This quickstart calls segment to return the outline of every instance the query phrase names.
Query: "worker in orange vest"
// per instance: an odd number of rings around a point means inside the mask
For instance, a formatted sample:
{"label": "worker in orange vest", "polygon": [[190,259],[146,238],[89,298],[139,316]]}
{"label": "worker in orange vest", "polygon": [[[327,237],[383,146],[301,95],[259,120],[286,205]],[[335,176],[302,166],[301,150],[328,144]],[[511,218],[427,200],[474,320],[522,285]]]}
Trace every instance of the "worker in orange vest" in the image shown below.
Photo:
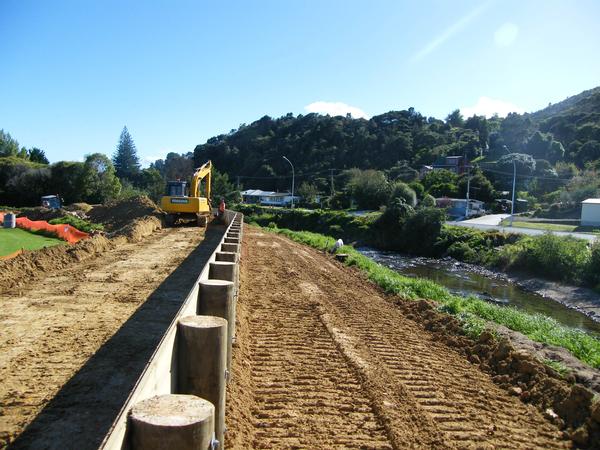
{"label": "worker in orange vest", "polygon": [[218,217],[222,222],[224,219],[224,215],[226,207],[224,198],[221,198],[221,199],[218,210]]}

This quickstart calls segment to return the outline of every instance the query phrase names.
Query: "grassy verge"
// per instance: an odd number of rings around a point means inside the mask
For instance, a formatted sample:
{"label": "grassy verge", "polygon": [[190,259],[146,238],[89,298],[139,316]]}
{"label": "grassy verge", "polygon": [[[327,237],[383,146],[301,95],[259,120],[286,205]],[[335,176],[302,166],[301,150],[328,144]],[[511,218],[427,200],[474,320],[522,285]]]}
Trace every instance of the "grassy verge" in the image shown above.
{"label": "grassy verge", "polygon": [[[575,225],[556,224],[548,223],[525,222],[523,221],[513,221],[513,227],[527,228],[532,229],[536,229],[550,231],[559,231],[572,232],[579,228]],[[501,223],[502,226],[510,226],[510,219],[504,219]]]}
{"label": "grassy verge", "polygon": [[17,228],[13,229],[0,229],[0,256],[8,255],[20,249],[35,250],[45,247],[56,245],[65,243],[62,240],[33,233]]}
{"label": "grassy verge", "polygon": [[[367,274],[368,279],[375,283],[389,293],[396,294],[404,298],[413,300],[423,298],[433,300],[439,303],[442,310],[458,317],[469,335],[476,336],[486,327],[486,321],[494,322],[521,333],[536,341],[566,348],[575,356],[593,367],[600,368],[600,340],[582,331],[563,326],[553,319],[539,314],[532,315],[510,307],[495,305],[473,297],[461,297],[453,295],[444,287],[429,280],[405,277],[361,254],[351,247],[345,246],[338,251],[349,254],[346,265],[355,266]],[[331,249],[335,241],[334,238],[306,231],[292,231],[287,229],[267,228],[270,230],[286,236],[297,242],[322,250]]]}

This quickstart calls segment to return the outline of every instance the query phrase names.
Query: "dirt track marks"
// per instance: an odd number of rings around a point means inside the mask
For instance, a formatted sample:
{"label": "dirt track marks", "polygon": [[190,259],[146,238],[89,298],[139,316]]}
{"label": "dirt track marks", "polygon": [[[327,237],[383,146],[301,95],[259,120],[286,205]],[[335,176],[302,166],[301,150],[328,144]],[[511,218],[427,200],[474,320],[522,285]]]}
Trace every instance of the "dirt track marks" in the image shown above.
{"label": "dirt track marks", "polygon": [[[249,226],[244,239],[245,254],[242,263],[242,288],[239,304],[245,316],[239,326],[248,328],[239,337],[250,341],[234,358],[234,374],[243,372],[252,379],[242,382],[249,402],[234,404],[230,409],[232,435],[240,437],[239,429],[245,430],[247,440],[236,439],[235,448],[367,448],[390,445],[400,448],[565,448],[567,443],[560,440],[561,433],[536,411],[497,387],[488,376],[451,349],[433,340],[432,336],[415,323],[405,318],[398,309],[360,276],[334,264],[325,256],[274,234],[259,235]],[[361,420],[370,425],[360,427]]]}
{"label": "dirt track marks", "polygon": [[[0,318],[2,325],[0,332],[0,406],[0,448],[25,428],[36,415],[80,368],[119,328],[161,283],[203,239],[197,228],[182,228],[158,231],[141,243],[125,244],[96,258],[71,266],[68,271],[61,271],[36,281],[14,292],[0,295]],[[116,383],[118,370],[112,369],[114,378],[102,380],[104,384]],[[68,398],[71,408],[79,399]],[[123,357],[136,359],[124,350]],[[126,367],[129,361],[125,360],[119,364]],[[95,374],[89,374],[89,383]],[[157,325],[151,322],[147,327]]]}

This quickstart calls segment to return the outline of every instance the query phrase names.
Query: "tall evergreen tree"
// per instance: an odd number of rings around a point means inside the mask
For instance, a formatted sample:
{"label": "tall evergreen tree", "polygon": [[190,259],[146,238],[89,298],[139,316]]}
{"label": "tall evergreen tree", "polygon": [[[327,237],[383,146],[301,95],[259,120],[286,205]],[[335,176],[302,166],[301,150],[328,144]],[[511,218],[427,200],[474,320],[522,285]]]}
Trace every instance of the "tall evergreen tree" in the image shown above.
{"label": "tall evergreen tree", "polygon": [[120,136],[118,145],[112,159],[116,172],[117,177],[121,179],[126,179],[133,181],[140,171],[140,164],[135,144],[125,125]]}

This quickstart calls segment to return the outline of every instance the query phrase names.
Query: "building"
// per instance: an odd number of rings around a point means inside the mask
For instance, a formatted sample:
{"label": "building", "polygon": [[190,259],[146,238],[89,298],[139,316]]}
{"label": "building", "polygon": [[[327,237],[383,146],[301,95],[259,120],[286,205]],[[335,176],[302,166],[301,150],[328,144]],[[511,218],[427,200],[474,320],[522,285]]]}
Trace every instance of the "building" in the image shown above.
{"label": "building", "polygon": [[[252,190],[246,190],[241,192],[242,198],[244,203],[250,203],[259,204],[265,206],[290,206],[292,202],[292,195],[287,192],[281,193],[272,191]],[[300,201],[300,197],[295,195],[293,197],[295,205]]]}
{"label": "building", "polygon": [[582,201],[581,219],[580,226],[600,226],[600,198],[590,198]]}
{"label": "building", "polygon": [[467,170],[468,161],[465,157],[461,156],[447,156],[439,158],[432,164],[433,170],[441,169],[445,169],[453,172],[458,175],[463,174]]}
{"label": "building", "polygon": [[[467,212],[466,209],[467,203],[466,199],[442,197],[443,198],[436,198],[436,206],[438,207],[447,209],[447,214],[452,217],[465,217]],[[469,207],[468,216],[471,217],[485,214],[484,202],[477,200],[469,199]]]}

